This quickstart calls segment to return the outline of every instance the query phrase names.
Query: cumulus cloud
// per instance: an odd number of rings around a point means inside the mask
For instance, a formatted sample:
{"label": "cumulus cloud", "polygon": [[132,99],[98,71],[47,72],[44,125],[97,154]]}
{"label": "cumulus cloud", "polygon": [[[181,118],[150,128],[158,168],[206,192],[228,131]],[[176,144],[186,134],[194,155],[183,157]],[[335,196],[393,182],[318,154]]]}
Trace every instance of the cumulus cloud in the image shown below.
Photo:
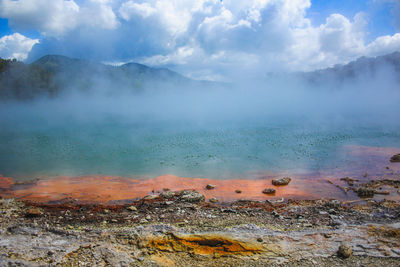
{"label": "cumulus cloud", "polygon": [[17,1],[9,0],[0,0],[0,17],[4,17],[8,19],[11,27],[17,30],[35,29],[46,36],[52,36],[59,37],[78,27],[90,26],[108,29],[115,29],[118,25],[118,20],[111,7],[112,1],[106,0],[94,0],[84,1],[80,6],[73,0],[21,0]]}
{"label": "cumulus cloud", "polygon": [[0,0],[0,16],[8,19],[11,27],[17,30],[35,29],[47,35],[60,35],[75,27],[77,23],[76,19],[80,9],[78,5],[73,1],[55,0],[51,1],[45,0],[22,0],[18,1],[6,0]]}
{"label": "cumulus cloud", "polygon": [[24,36],[18,33],[14,33],[14,34],[1,37],[0,40],[0,57],[3,58],[14,58],[18,60],[24,60],[27,58],[28,54],[32,48],[32,46],[38,43],[40,41],[37,39],[31,39]]}
{"label": "cumulus cloud", "polygon": [[[178,0],[86,0],[22,0],[18,1],[0,0],[0,16],[8,19],[11,27],[16,30],[23,29],[34,29],[44,34],[40,45],[36,45],[29,56],[33,59],[48,53],[57,53],[103,61],[121,62],[136,61],[150,65],[170,67],[192,77],[202,78],[235,76],[245,72],[259,72],[295,70],[310,70],[347,62],[363,55],[378,55],[393,51],[400,50],[399,38],[397,34],[390,36],[382,36],[370,42],[366,42],[367,28],[366,14],[360,13],[351,18],[346,17],[341,14],[331,14],[322,25],[313,25],[306,14],[312,4],[310,0],[254,0],[250,1],[216,0],[200,0],[196,1]],[[396,8],[392,12],[396,18]]]}

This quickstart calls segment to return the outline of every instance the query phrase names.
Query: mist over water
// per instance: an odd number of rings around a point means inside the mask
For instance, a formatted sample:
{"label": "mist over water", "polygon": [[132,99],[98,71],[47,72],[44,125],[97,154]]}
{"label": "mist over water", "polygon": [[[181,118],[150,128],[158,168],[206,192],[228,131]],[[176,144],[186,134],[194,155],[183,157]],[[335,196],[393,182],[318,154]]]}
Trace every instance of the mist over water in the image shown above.
{"label": "mist over water", "polygon": [[398,110],[400,99],[398,77],[392,72],[383,68],[374,77],[360,76],[352,80],[339,83],[329,80],[324,84],[312,85],[291,74],[262,79],[236,78],[230,83],[206,87],[185,87],[169,84],[136,92],[121,89],[109,82],[102,83],[100,77],[95,87],[85,92],[71,89],[54,98],[39,98],[32,101],[8,101],[0,103],[0,174],[21,179],[62,175],[91,175],[96,174],[150,177],[168,173],[180,176],[222,179],[229,178],[252,178],[263,172],[292,173],[309,173],[346,165],[350,161],[341,151],[345,145],[400,147],[400,122]]}

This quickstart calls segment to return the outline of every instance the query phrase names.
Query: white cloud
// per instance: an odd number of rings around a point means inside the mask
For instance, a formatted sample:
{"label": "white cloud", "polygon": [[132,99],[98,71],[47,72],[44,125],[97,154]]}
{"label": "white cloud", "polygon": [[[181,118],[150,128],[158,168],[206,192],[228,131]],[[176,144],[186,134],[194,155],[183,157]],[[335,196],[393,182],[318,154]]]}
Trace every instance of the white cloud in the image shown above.
{"label": "white cloud", "polygon": [[5,58],[14,58],[19,60],[23,60],[26,59],[28,54],[34,45],[40,41],[36,39],[31,39],[24,36],[18,33],[15,33],[11,35],[3,36],[0,40],[0,57]]}
{"label": "white cloud", "polygon": [[[220,77],[239,74],[245,72],[261,72],[285,70],[309,70],[326,67],[339,63],[345,63],[364,55],[373,56],[400,50],[399,33],[392,36],[382,36],[370,42],[366,42],[367,30],[366,14],[360,13],[350,19],[341,14],[331,14],[322,25],[312,25],[306,14],[311,5],[311,0],[253,0],[245,1],[223,0],[199,0],[195,1],[183,0],[69,0],[22,0],[18,1],[0,0],[0,16],[9,19],[9,24],[14,29],[33,29],[43,33],[43,42],[36,47],[43,47],[42,54],[54,47],[51,53],[57,52],[57,44],[61,47],[59,51],[70,55],[82,55],[86,49],[88,54],[96,56],[96,60],[115,62],[139,61],[146,64],[174,67],[188,75],[203,75],[207,77]],[[378,1],[393,1],[393,15],[399,3],[392,0],[374,0]],[[45,42],[50,37],[57,37],[60,41]]]}
{"label": "white cloud", "polygon": [[92,0],[86,1],[80,6],[73,0],[21,0],[17,1],[7,0],[0,0],[0,16],[8,19],[11,27],[17,30],[21,30],[34,29],[46,36],[52,36],[59,37],[80,26],[87,26],[98,27],[106,29],[115,29],[119,23],[111,7],[112,1],[102,0]]}
{"label": "white cloud", "polygon": [[379,37],[368,45],[366,48],[367,52],[368,55],[375,56],[391,53],[400,50],[400,33],[397,33],[392,36],[383,36]]}
{"label": "white cloud", "polygon": [[8,19],[10,26],[18,30],[35,29],[47,35],[60,35],[71,29],[75,28],[77,21],[77,15],[79,12],[79,6],[74,1],[54,0],[21,0],[17,1],[7,0],[0,0],[0,16]]}

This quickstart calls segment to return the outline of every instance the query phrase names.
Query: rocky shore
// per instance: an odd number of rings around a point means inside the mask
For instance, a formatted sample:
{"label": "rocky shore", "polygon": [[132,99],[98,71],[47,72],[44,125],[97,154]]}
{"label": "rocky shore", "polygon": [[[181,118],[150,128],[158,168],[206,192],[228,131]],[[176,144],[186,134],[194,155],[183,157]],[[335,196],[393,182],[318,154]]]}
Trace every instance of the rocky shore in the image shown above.
{"label": "rocky shore", "polygon": [[397,201],[365,199],[347,202],[323,199],[310,201],[300,200],[236,201],[228,203],[211,203],[205,199],[203,195],[195,191],[185,190],[177,192],[165,191],[159,194],[148,196],[130,203],[96,204],[82,204],[72,199],[61,203],[20,202],[14,199],[0,199],[0,266],[283,266],[400,266],[400,205]]}

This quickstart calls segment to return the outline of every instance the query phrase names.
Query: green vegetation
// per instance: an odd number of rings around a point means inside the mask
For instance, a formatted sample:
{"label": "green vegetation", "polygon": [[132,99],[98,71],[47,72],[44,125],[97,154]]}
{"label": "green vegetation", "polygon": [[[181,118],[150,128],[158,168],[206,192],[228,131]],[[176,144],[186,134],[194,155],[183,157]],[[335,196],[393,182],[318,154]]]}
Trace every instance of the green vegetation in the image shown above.
{"label": "green vegetation", "polygon": [[122,90],[139,91],[148,86],[157,87],[161,87],[167,84],[177,86],[188,85],[195,82],[167,69],[158,69],[135,63],[126,64],[119,67],[111,66],[93,62],[54,55],[49,55],[41,58],[31,64],[26,64],[13,60],[8,60],[0,59],[0,99],[31,99],[40,96],[54,97],[64,92],[71,90],[78,90],[82,91],[97,90],[112,92],[116,90]]}
{"label": "green vegetation", "polygon": [[41,67],[41,66],[33,64],[27,65],[14,59],[12,60],[8,60],[0,59],[0,98],[5,99],[9,98],[30,99],[38,95],[43,95],[54,96],[59,89],[54,82],[54,73]]}

